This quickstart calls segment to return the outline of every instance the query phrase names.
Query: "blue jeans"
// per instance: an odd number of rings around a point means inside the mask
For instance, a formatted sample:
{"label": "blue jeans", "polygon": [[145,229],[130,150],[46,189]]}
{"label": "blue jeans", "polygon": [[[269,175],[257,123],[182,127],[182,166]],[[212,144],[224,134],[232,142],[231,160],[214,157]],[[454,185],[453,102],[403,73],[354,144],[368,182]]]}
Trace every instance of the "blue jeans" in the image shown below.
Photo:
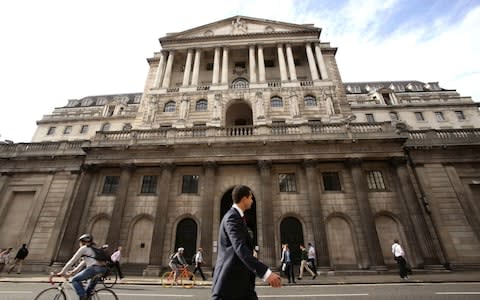
{"label": "blue jeans", "polygon": [[[98,280],[98,278],[94,280],[90,280],[93,277],[97,274],[106,272],[106,267],[104,266],[93,265],[93,266],[88,267],[76,275],[71,279],[72,284],[76,292],[79,297],[86,296],[92,293]],[[89,280],[88,285],[86,291],[82,283],[85,280]]]}

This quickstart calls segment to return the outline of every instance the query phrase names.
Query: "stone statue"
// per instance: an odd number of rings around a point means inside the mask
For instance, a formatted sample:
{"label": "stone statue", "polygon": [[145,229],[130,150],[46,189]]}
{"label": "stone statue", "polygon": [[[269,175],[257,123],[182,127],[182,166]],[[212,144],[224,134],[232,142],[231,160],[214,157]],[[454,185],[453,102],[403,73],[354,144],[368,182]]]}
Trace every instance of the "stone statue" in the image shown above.
{"label": "stone statue", "polygon": [[232,34],[242,34],[247,33],[248,30],[247,26],[244,21],[242,21],[240,17],[237,17],[236,19],[232,21]]}
{"label": "stone statue", "polygon": [[332,98],[331,96],[327,96],[325,101],[327,114],[330,116],[335,114],[335,112],[333,104]]}
{"label": "stone statue", "polygon": [[215,97],[213,111],[213,120],[220,120],[221,105],[222,95],[220,94],[215,94]]}
{"label": "stone statue", "polygon": [[154,122],[155,118],[158,108],[158,103],[157,98],[152,96],[153,97],[149,97],[148,102],[148,103],[144,119],[144,123],[146,123],[150,124]]}
{"label": "stone statue", "polygon": [[265,118],[264,113],[264,105],[263,96],[262,92],[257,92],[256,95],[256,100],[255,104],[257,119],[263,119]]}
{"label": "stone statue", "polygon": [[298,117],[299,117],[299,115],[298,96],[295,91],[290,91],[289,94],[290,112],[293,118]]}
{"label": "stone statue", "polygon": [[185,121],[188,115],[189,101],[189,97],[185,96],[182,96],[180,108],[180,119]]}

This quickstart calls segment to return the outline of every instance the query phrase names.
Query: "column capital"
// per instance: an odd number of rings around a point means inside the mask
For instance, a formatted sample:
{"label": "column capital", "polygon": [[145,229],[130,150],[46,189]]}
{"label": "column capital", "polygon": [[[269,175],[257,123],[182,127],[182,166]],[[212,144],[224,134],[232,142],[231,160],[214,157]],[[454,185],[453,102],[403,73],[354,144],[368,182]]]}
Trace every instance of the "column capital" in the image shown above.
{"label": "column capital", "polygon": [[217,165],[215,161],[204,161],[202,164],[205,169],[216,169],[218,165]]}
{"label": "column capital", "polygon": [[123,171],[128,171],[130,172],[135,170],[136,169],[136,165],[131,163],[125,163],[127,164],[122,164],[120,165],[120,169]]}
{"label": "column capital", "polygon": [[318,164],[318,160],[314,159],[305,159],[302,163],[305,169],[306,168],[315,168]]}
{"label": "column capital", "polygon": [[400,157],[391,157],[389,161],[391,165],[395,167],[404,166],[407,164],[407,160],[406,157],[402,157],[404,156]]}
{"label": "column capital", "polygon": [[257,163],[257,168],[258,166],[259,170],[267,170],[271,169],[272,163],[272,161],[270,160],[259,160]]}
{"label": "column capital", "polygon": [[162,170],[163,171],[173,171],[174,167],[175,169],[175,164],[173,163],[162,163],[161,162],[160,167]]}
{"label": "column capital", "polygon": [[345,160],[345,164],[349,167],[361,167],[362,163],[363,163],[363,159],[361,158],[357,158],[353,157],[355,158],[349,158]]}

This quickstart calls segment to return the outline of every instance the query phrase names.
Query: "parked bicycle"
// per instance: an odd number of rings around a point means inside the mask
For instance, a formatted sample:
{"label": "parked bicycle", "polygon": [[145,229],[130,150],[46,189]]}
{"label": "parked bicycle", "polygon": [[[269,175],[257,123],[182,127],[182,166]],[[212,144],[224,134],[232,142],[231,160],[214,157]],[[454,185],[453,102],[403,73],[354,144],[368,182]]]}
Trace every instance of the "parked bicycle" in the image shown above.
{"label": "parked bicycle", "polygon": [[[179,284],[185,288],[191,288],[195,285],[196,281],[196,279],[193,273],[188,270],[188,267],[183,267],[179,268],[179,274],[177,275],[176,282],[174,279],[174,271],[165,272],[162,277],[162,286],[165,287],[171,287],[175,285],[179,285]],[[180,283],[177,282],[180,281]]]}
{"label": "parked bicycle", "polygon": [[[74,289],[70,282],[64,277],[63,278],[65,279],[58,282],[53,282],[53,277],[62,277],[52,274],[49,277],[49,281],[51,285],[56,285],[56,286],[48,288],[40,292],[34,299],[35,300],[74,300],[78,299]],[[95,300],[118,300],[118,298],[114,291],[108,288],[102,288],[98,289],[95,289],[90,299]],[[96,276],[102,276],[101,281],[103,277],[103,274]]]}

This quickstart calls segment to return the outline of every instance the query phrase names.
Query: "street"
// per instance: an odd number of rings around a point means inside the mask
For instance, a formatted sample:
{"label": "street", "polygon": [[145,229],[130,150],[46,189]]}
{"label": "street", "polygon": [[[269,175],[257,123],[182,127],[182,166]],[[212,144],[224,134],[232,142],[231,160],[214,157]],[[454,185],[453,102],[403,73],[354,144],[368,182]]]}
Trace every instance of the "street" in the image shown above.
{"label": "street", "polygon": [[[279,289],[275,289],[265,286],[257,286],[258,299],[290,299],[307,300],[333,298],[338,299],[386,299],[390,300],[401,299],[433,299],[437,300],[448,299],[480,299],[480,283],[424,283],[406,282],[397,284],[363,284],[341,285],[305,285],[285,286]],[[165,288],[155,285],[131,285],[123,284],[115,286],[114,290],[120,299],[124,300],[131,299],[139,300],[158,299],[210,299],[210,287],[197,287],[192,289],[176,288]],[[0,283],[0,300],[31,300],[43,289],[50,287],[48,283]],[[73,300],[78,297],[68,297]],[[69,294],[74,295],[70,289]]]}

